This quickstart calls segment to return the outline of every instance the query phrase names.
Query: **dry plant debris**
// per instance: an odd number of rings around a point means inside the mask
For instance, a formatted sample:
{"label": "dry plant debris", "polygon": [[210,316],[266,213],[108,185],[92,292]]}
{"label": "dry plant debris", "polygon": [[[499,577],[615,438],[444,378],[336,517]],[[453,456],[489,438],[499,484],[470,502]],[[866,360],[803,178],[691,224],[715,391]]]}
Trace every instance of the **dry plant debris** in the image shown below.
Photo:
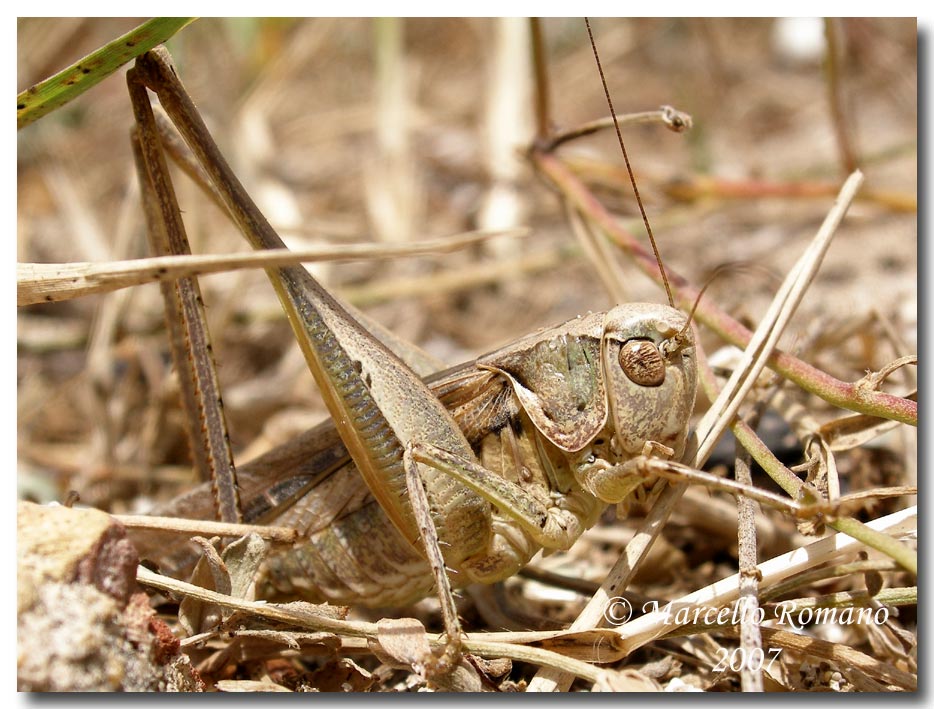
{"label": "dry plant debris", "polygon": [[[184,80],[232,163],[273,223],[296,249],[408,235],[419,239],[492,227],[530,226],[532,238],[419,261],[316,265],[316,274],[398,334],[452,365],[583,312],[605,309],[620,299],[659,302],[664,296],[599,233],[599,220],[574,218],[518,151],[531,144],[536,124],[532,85],[507,69],[517,29],[486,20],[414,20],[382,26],[370,20],[206,20],[185,28],[170,45]],[[692,115],[693,128],[680,136],[653,125],[626,127],[624,135],[666,265],[699,287],[723,263],[747,265],[715,280],[703,299],[754,330],[781,280],[825,218],[853,159],[867,178],[779,347],[867,396],[881,392],[916,402],[914,364],[904,358],[917,350],[917,34],[913,20],[840,20],[830,29],[835,57],[783,44],[781,22],[769,20],[599,20],[593,24],[618,111],[648,111],[669,103]],[[18,677],[21,690],[409,691],[426,689],[522,691],[558,656],[575,675],[573,690],[737,691],[747,680],[729,664],[749,649],[736,626],[694,624],[631,647],[626,635],[652,624],[651,616],[614,628],[566,632],[657,503],[651,494],[643,504],[612,510],[568,552],[534,559],[530,570],[495,587],[462,590],[458,606],[467,634],[463,661],[444,679],[417,671],[441,629],[438,604],[431,597],[404,609],[324,608],[303,602],[261,602],[249,582],[269,543],[251,538],[218,553],[207,531],[187,548],[203,558],[193,577],[135,567],[147,531],[134,531],[131,544],[114,518],[99,511],[21,504],[18,511]],[[120,516],[147,511],[196,485],[155,284],[20,309],[18,334],[18,481],[20,498],[47,504],[78,490],[82,504]],[[917,682],[916,576],[887,554],[855,548],[811,568],[787,561],[815,541],[788,516],[765,509],[754,516],[756,560],[795,572],[759,580],[758,602],[768,617],[784,607],[888,610],[885,623],[812,622],[798,629],[767,619],[760,628],[762,650],[778,652],[760,680],[765,691],[913,691]],[[124,83],[116,76],[20,132],[18,147],[18,261],[100,265],[148,255],[127,134],[133,121]],[[902,550],[911,551],[911,494],[875,495],[917,484],[915,428],[838,408],[767,373],[755,382],[761,434],[773,453],[824,494],[855,494],[845,516],[872,530],[896,529]],[[260,271],[239,271],[201,278],[238,466],[295,437],[326,415],[273,294]],[[636,610],[701,593],[741,569],[734,497],[696,489],[682,498],[623,596]],[[572,129],[607,114],[582,21],[543,20],[552,123]],[[20,19],[19,90],[133,28],[134,20]],[[637,213],[613,137],[605,131],[560,146],[563,190],[575,179],[624,227],[638,230]],[[197,254],[223,254],[242,247],[222,214],[182,178],[178,192]],[[728,374],[735,357],[709,323],[698,329],[716,374]],[[707,469],[733,469],[733,443],[722,443]],[[509,93],[520,96],[528,110],[510,114]],[[754,469],[754,484],[779,489]]]}

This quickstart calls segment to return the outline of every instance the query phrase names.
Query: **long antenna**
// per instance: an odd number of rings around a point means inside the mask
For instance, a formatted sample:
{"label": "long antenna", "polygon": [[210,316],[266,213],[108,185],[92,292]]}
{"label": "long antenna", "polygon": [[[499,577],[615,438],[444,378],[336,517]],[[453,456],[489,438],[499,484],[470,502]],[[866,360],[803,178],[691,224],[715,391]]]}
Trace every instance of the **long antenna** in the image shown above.
{"label": "long antenna", "polygon": [[600,60],[589,20],[584,17],[590,41],[610,112],[613,119],[617,137],[643,221],[658,265],[670,306],[675,306],[668,278],[646,213],[639,192],[624,143],[615,111]]}

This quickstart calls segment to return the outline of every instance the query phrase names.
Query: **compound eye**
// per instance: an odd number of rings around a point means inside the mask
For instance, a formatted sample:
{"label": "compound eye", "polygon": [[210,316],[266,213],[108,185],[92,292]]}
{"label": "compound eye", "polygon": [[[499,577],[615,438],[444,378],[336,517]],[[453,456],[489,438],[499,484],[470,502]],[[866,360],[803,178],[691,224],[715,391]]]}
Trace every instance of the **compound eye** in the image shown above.
{"label": "compound eye", "polygon": [[650,387],[656,387],[662,385],[665,379],[666,368],[664,359],[657,346],[651,340],[628,340],[620,350],[619,361],[622,370],[631,381],[641,386]]}

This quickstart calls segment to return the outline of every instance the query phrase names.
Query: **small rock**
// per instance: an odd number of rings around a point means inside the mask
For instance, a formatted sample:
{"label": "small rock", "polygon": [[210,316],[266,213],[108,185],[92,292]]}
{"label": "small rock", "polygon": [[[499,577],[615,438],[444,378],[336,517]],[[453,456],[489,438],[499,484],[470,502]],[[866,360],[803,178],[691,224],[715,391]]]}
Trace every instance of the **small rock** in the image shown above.
{"label": "small rock", "polygon": [[135,577],[138,555],[121,525],[102,511],[18,503],[18,582],[17,675],[19,691],[203,691],[203,684],[169,629],[157,620],[146,595],[137,589]]}

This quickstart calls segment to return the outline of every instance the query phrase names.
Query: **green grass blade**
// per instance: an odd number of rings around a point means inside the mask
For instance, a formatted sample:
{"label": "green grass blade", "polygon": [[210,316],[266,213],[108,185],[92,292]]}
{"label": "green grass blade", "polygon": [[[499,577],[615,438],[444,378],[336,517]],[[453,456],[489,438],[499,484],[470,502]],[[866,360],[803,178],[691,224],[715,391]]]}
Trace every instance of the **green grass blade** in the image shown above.
{"label": "green grass blade", "polygon": [[17,122],[19,130],[72,100],[92,87],[117,70],[124,64],[161,43],[192,22],[196,18],[154,18],[88,55],[69,67],[22,92],[17,97]]}

